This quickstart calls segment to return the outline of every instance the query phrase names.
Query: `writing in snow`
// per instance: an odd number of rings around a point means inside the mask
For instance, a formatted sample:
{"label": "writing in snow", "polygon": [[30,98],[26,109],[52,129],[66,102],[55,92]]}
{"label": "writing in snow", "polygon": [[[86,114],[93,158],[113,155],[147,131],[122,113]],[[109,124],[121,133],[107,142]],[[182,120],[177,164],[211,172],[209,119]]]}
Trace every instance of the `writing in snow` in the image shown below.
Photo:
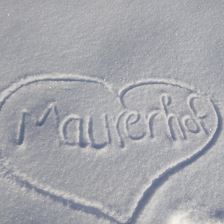
{"label": "writing in snow", "polygon": [[[52,113],[55,115],[55,120],[57,124],[57,131],[60,144],[79,147],[81,148],[90,147],[96,149],[101,149],[113,144],[121,148],[125,147],[127,141],[138,141],[146,139],[153,140],[162,135],[172,141],[183,140],[183,141],[188,139],[189,135],[196,135],[200,133],[208,136],[211,130],[206,123],[206,119],[209,115],[201,109],[197,107],[197,101],[198,97],[193,94],[188,96],[187,102],[182,102],[187,104],[188,111],[181,115],[172,109],[173,101],[172,97],[168,94],[162,94],[158,100],[159,107],[148,112],[135,111],[126,109],[115,115],[110,112],[95,116],[77,114],[73,112],[62,118],[59,113],[57,102],[49,103],[43,112],[37,116],[26,110],[23,110],[21,114],[21,118],[18,124],[18,130],[16,138],[16,145],[22,145],[26,140],[26,126],[28,122],[28,117],[34,117],[36,121],[32,124],[32,128],[36,128],[44,126],[47,120]],[[101,134],[96,135],[99,130]],[[47,125],[46,128],[50,128]]]}

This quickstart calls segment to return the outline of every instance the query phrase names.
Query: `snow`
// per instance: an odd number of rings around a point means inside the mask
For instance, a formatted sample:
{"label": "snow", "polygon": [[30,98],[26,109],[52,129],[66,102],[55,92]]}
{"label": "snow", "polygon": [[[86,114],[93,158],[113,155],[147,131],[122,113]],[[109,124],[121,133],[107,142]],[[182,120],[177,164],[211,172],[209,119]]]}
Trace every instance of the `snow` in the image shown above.
{"label": "snow", "polygon": [[0,181],[0,224],[60,223],[73,224],[95,223],[104,224],[220,224],[224,223],[223,138],[223,106],[224,100],[223,83],[224,39],[223,13],[224,3],[220,0],[180,0],[109,1],[105,0],[93,1],[30,1],[0,0],[0,29]]}

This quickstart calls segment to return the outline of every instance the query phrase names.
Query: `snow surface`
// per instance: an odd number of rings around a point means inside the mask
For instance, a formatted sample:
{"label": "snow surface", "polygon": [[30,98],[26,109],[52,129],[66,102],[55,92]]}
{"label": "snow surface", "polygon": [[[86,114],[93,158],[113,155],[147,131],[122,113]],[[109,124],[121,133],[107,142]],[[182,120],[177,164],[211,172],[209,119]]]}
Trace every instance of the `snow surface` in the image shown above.
{"label": "snow surface", "polygon": [[223,86],[224,82],[223,70],[224,66],[224,2],[220,0],[196,0],[88,1],[30,1],[0,0],[0,72],[0,224],[60,223],[71,224],[136,224],[224,224],[224,154],[223,127],[222,123],[224,98]]}

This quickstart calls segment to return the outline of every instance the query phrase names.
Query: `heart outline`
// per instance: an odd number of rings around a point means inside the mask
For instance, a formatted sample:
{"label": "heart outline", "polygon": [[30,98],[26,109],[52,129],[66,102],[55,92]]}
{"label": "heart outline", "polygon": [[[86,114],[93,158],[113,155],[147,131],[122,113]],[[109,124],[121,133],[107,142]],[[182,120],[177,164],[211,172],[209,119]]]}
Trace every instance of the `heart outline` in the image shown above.
{"label": "heart outline", "polygon": [[[209,98],[210,103],[213,107],[217,120],[217,127],[215,127],[215,131],[208,141],[200,149],[195,151],[190,155],[168,167],[153,179],[146,189],[143,191],[142,195],[137,202],[135,207],[130,217],[127,221],[123,222],[114,217],[113,212],[105,210],[102,206],[95,203],[95,205],[91,202],[81,199],[74,198],[74,194],[69,194],[65,195],[64,192],[58,191],[42,185],[23,174],[9,167],[9,161],[0,155],[0,171],[3,177],[22,187],[25,187],[26,189],[33,190],[42,195],[48,197],[69,207],[72,209],[82,211],[86,213],[91,214],[97,217],[106,219],[114,223],[121,224],[135,224],[145,207],[158,190],[169,178],[193,163],[207,153],[216,142],[222,129],[222,119],[218,109],[212,100]],[[35,76],[28,76],[14,83],[0,93],[0,112],[8,99],[20,89],[33,83],[44,81],[77,81],[93,83],[97,83],[102,85],[107,88],[110,92],[114,93],[112,86],[107,83],[102,79],[83,76],[72,74],[62,74],[57,73],[53,74],[47,74]],[[147,79],[149,80],[136,82],[127,86],[128,87],[123,88],[117,96],[123,106],[125,107],[123,97],[129,90],[142,85],[159,84],[165,84],[189,90],[198,94],[198,91],[184,84],[175,81],[159,79]]]}

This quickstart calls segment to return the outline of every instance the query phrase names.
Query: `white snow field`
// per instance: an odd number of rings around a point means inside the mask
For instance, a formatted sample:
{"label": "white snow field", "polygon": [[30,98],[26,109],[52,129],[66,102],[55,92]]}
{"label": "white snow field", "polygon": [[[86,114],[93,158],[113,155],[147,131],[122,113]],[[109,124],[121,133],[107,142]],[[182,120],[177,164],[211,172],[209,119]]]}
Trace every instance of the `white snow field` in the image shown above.
{"label": "white snow field", "polygon": [[0,224],[168,224],[224,224],[224,142],[223,137],[224,95],[224,2],[220,0],[197,0],[87,1],[58,1],[49,0],[31,1],[0,0],[0,170]]}

